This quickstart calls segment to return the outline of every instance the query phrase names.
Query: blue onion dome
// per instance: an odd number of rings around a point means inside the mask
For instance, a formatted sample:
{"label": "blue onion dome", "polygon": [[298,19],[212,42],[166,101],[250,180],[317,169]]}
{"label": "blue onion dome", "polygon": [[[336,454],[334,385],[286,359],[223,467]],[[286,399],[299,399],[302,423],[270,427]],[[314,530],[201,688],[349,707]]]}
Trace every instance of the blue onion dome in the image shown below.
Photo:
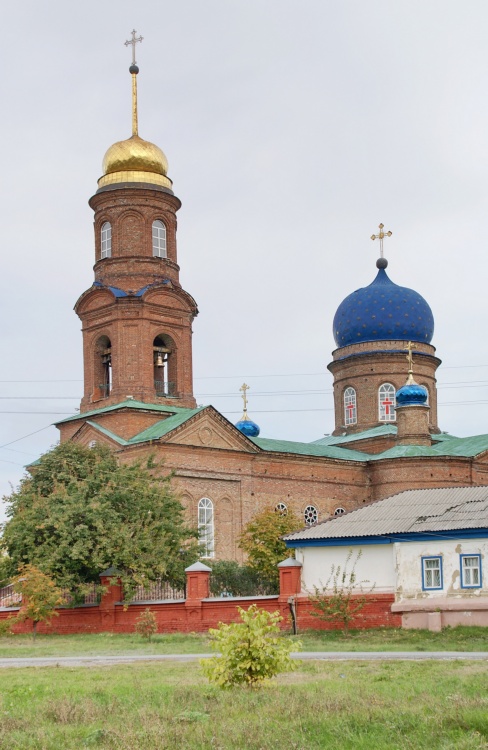
{"label": "blue onion dome", "polygon": [[354,343],[381,340],[401,340],[417,342],[430,343],[434,332],[434,320],[430,306],[419,293],[411,289],[399,286],[392,282],[385,271],[387,260],[381,257],[377,262],[378,274],[369,286],[357,290],[344,299],[337,309],[333,323],[333,333],[337,347],[343,347]]}
{"label": "blue onion dome", "polygon": [[244,413],[242,418],[234,426],[242,433],[248,437],[255,437],[259,436],[260,432],[260,427],[247,416],[247,413]]}
{"label": "blue onion dome", "polygon": [[409,381],[396,392],[396,403],[397,407],[408,406],[423,405],[427,404],[428,396],[427,390],[424,386],[416,384],[412,379],[410,383]]}

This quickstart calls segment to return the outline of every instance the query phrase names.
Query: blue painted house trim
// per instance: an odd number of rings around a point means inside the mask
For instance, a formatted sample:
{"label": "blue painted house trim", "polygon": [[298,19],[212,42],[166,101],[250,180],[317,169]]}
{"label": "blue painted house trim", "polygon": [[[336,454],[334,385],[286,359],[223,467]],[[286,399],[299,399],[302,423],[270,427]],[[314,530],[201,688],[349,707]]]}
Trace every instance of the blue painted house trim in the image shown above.
{"label": "blue painted house trim", "polygon": [[463,529],[446,531],[403,533],[398,533],[374,536],[313,539],[293,540],[285,540],[286,546],[290,548],[313,547],[348,546],[390,544],[397,542],[410,542],[433,541],[459,539],[482,538],[488,538],[488,528],[478,528],[476,529]]}

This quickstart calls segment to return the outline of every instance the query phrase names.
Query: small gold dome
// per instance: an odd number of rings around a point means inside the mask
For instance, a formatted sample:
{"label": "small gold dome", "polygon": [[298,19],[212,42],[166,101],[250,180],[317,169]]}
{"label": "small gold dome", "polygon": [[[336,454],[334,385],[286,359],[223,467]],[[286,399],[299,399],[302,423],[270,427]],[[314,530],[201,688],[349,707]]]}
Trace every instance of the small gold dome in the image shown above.
{"label": "small gold dome", "polygon": [[99,187],[122,182],[143,182],[155,184],[171,189],[173,183],[167,176],[168,164],[165,154],[158,146],[142,139],[138,135],[134,135],[129,139],[115,143],[107,151],[103,160],[103,175],[98,182]]}
{"label": "small gold dome", "polygon": [[134,135],[130,138],[116,143],[111,146],[106,153],[103,160],[103,171],[104,175],[121,171],[136,171],[155,172],[156,174],[167,175],[168,165],[166,157],[161,149],[157,146],[149,142],[142,139],[138,135]]}

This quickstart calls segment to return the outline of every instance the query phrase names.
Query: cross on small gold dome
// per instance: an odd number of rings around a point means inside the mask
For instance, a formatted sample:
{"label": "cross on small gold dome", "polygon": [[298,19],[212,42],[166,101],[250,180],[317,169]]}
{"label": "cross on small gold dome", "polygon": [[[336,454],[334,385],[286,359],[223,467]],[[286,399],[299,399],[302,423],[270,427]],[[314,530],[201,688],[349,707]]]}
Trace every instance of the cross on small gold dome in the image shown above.
{"label": "cross on small gold dome", "polygon": [[136,37],[136,30],[132,30],[131,35],[132,33],[132,39],[130,40],[126,40],[124,44],[126,46],[132,45],[132,65],[136,65],[135,52],[135,45],[138,43],[143,41],[143,37],[142,36]]}
{"label": "cross on small gold dome", "polygon": [[413,348],[413,344],[410,340],[405,348],[405,350],[409,353],[405,356],[409,364],[407,384],[413,383],[413,358],[412,354]]}
{"label": "cross on small gold dome", "polygon": [[247,405],[248,401],[247,396],[247,391],[248,391],[250,387],[246,384],[244,383],[239,389],[242,393],[242,397],[244,404],[244,412],[246,415],[247,411]]}
{"label": "cross on small gold dome", "polygon": [[380,222],[379,226],[379,230],[380,230],[378,234],[374,234],[370,237],[373,241],[379,238],[380,242],[380,257],[383,258],[383,242],[384,238],[392,236],[392,231],[384,232],[384,224]]}

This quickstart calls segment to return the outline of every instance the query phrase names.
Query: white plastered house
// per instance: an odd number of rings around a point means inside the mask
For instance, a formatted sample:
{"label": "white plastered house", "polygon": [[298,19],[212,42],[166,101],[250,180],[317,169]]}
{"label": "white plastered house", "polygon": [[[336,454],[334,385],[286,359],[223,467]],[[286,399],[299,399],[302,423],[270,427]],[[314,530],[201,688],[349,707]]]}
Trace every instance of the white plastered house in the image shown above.
{"label": "white plastered house", "polygon": [[374,594],[389,593],[396,595],[392,611],[401,614],[403,627],[439,629],[444,626],[461,624],[488,625],[488,487],[457,487],[405,491],[365,507],[320,523],[285,537],[287,546],[295,549],[296,558],[302,565],[302,591],[313,591],[314,586],[321,587],[328,579],[333,565],[343,567],[351,549],[352,553],[349,567],[361,550],[361,555],[356,565],[355,574],[358,581],[368,580],[367,588],[374,584]]}

